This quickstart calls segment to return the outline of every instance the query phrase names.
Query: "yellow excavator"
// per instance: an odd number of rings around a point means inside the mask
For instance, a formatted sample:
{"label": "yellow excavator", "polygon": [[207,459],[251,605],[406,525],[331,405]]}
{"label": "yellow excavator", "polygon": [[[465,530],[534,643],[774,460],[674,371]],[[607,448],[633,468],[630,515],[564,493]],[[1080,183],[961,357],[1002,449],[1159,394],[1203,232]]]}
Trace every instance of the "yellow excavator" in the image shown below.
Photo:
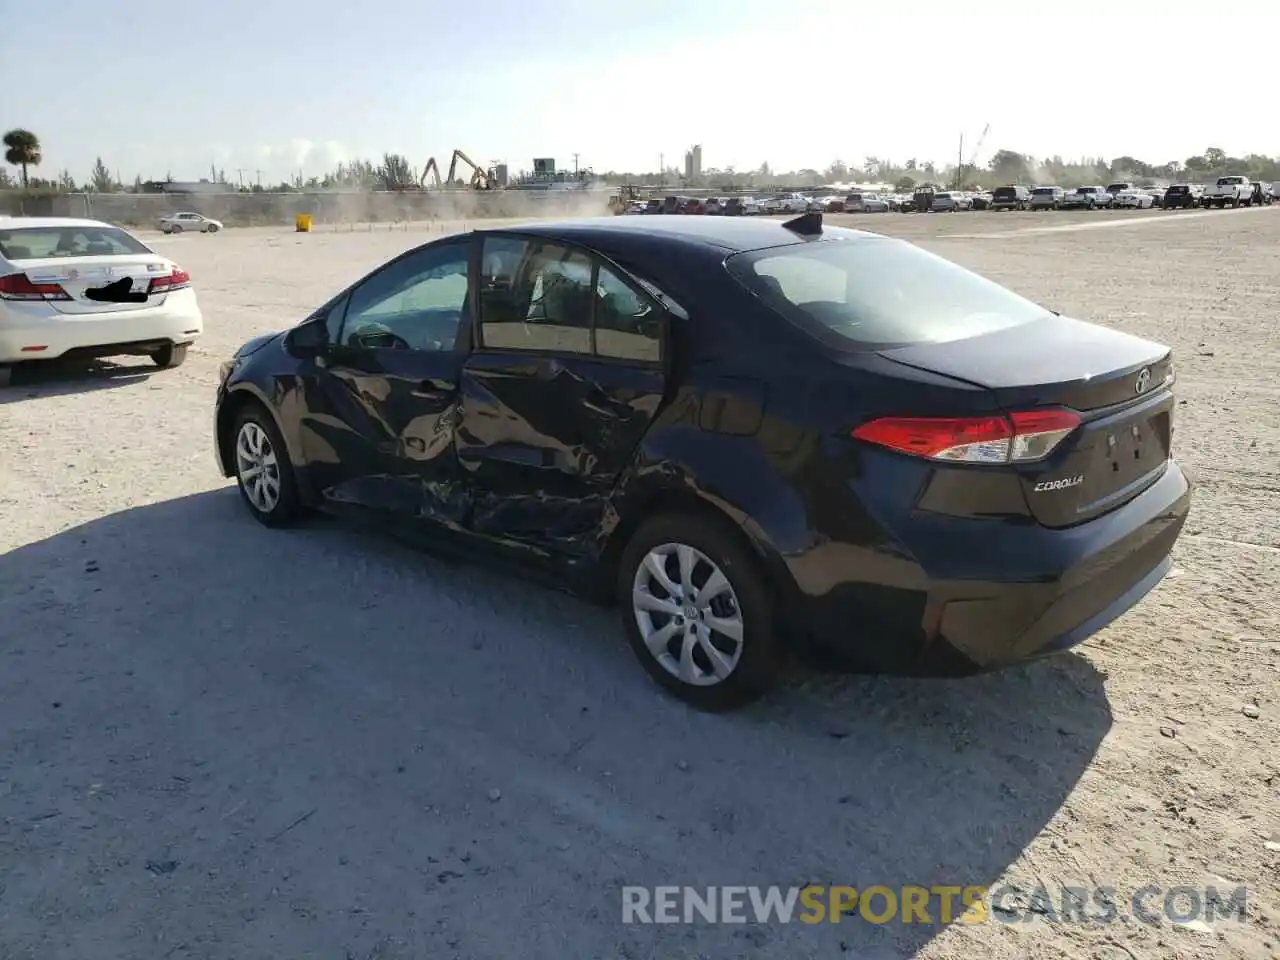
{"label": "yellow excavator", "polygon": [[609,208],[613,215],[624,215],[633,203],[643,199],[638,189],[633,185],[622,185],[609,199]]}

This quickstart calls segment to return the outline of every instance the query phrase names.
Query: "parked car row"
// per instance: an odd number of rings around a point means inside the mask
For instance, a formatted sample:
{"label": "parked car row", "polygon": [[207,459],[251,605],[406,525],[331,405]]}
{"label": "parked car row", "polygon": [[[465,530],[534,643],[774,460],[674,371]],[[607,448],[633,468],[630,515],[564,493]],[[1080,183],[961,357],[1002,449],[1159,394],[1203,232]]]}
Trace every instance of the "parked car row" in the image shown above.
{"label": "parked car row", "polygon": [[980,192],[943,190],[917,193],[913,195],[857,192],[840,195],[811,196],[797,192],[779,193],[763,198],[748,196],[697,198],[676,195],[633,202],[628,214],[762,215],[793,214],[815,211],[834,213],[945,212],[980,210],[1066,210],[1235,207],[1269,204],[1280,198],[1280,182],[1265,184],[1240,176],[1223,176],[1211,185],[1184,183],[1162,186],[1141,187],[1127,181],[1077,187],[1011,185]]}

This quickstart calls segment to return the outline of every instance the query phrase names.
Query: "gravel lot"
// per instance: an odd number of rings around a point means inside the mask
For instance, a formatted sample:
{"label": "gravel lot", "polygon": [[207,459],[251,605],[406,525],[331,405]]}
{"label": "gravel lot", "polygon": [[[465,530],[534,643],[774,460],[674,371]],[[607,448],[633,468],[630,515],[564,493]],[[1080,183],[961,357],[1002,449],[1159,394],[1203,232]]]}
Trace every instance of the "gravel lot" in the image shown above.
{"label": "gravel lot", "polygon": [[[1180,361],[1177,453],[1201,484],[1173,574],[1137,609],[1071,656],[960,683],[810,675],[769,701],[732,716],[701,716],[658,694],[627,651],[612,613],[478,567],[445,563],[322,520],[294,532],[270,532],[252,521],[213,465],[211,419],[217,364],[248,336],[283,327],[370,267],[443,229],[363,227],[301,235],[264,228],[156,240],[195,276],[208,329],[183,368],[156,373],[146,361],[20,374],[0,406],[0,958],[529,958],[857,957],[994,958],[1280,957],[1280,264],[1280,210],[1198,213],[988,214],[846,218],[856,225],[906,236],[1062,311],[1173,344]],[[1203,929],[1137,923],[928,925],[623,926],[622,884],[805,884],[1085,886],[1249,886],[1248,922]]]}

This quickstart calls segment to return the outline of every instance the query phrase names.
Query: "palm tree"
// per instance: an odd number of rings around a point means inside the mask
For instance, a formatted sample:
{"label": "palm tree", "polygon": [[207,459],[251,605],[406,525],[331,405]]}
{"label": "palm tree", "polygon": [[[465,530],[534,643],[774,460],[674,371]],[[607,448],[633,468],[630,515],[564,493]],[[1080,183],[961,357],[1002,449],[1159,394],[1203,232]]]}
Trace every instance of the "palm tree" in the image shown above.
{"label": "palm tree", "polygon": [[10,164],[21,167],[23,190],[28,188],[28,165],[39,165],[42,159],[41,145],[37,136],[28,130],[19,128],[8,131],[3,137],[3,143],[6,149],[5,160]]}

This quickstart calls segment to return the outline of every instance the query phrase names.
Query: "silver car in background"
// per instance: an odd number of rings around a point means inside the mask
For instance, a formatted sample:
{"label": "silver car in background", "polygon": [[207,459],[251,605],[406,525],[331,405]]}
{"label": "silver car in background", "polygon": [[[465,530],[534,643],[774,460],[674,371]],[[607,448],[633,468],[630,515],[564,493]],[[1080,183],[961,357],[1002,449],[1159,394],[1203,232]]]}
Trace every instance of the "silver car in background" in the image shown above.
{"label": "silver car in background", "polygon": [[953,191],[936,193],[930,208],[931,212],[955,212],[961,210],[970,210],[972,206],[972,198],[963,192]]}
{"label": "silver car in background", "polygon": [[216,233],[224,225],[219,221],[194,212],[178,212],[161,218],[158,222],[158,229],[162,232],[168,234],[186,232]]}

